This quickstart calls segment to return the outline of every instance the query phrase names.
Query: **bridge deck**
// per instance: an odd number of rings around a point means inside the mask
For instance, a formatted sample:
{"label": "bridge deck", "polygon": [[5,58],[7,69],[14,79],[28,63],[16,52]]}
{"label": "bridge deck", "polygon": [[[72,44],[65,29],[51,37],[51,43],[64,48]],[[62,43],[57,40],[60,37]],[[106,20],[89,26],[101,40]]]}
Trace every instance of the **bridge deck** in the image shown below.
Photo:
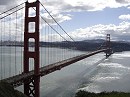
{"label": "bridge deck", "polygon": [[[98,50],[90,53],[84,54],[71,58],[65,60],[55,63],[45,66],[40,68],[40,72],[39,76],[44,76],[50,73],[61,69],[62,68],[67,66],[71,64],[86,58],[96,54],[102,52],[106,51],[108,49],[101,49],[103,50]],[[13,87],[22,85],[24,80],[30,78],[34,76],[34,71],[30,71],[29,73],[25,73],[14,76],[0,81],[5,81],[13,85],[15,86]]]}

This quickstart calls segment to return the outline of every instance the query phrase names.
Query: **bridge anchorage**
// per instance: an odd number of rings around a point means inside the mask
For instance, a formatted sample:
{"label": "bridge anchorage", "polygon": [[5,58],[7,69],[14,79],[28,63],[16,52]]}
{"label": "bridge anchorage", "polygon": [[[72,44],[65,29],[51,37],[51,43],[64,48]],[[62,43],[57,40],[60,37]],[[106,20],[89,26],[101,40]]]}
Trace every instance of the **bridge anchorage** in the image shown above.
{"label": "bridge anchorage", "polygon": [[[24,45],[21,45],[21,47],[24,46],[24,53],[22,52],[24,56],[23,57],[23,64],[22,62],[23,71],[22,69],[20,74],[16,73],[14,75],[10,75],[9,77],[2,78],[2,76],[0,81],[5,81],[11,84],[15,87],[22,85],[24,86],[24,94],[25,94],[29,97],[40,97],[40,77],[44,76],[58,70],[60,70],[63,68],[76,62],[91,56],[97,54],[101,52],[105,52],[106,56],[106,58],[110,56],[112,51],[110,43],[110,34],[107,34],[106,39],[106,41],[102,44],[106,43],[105,44],[104,48],[101,47],[101,48],[92,52],[79,55],[76,55],[72,57],[60,60],[57,61],[59,62],[49,63],[43,66],[39,66],[40,64],[40,48],[39,50],[40,42],[39,44],[40,37],[39,39],[40,33],[39,32],[40,26],[39,28],[40,20],[40,6],[41,2],[39,2],[39,0],[34,1],[36,2],[29,3],[28,0],[25,4],[25,10],[24,27]],[[69,42],[61,35],[50,25],[44,19],[44,22],[46,22],[46,25],[56,32],[57,32],[58,35],[69,43],[69,45],[72,43],[70,42]],[[29,49],[30,38],[34,40],[34,47],[33,45],[34,50],[33,51]],[[35,16],[31,17],[29,14],[30,9],[31,7],[34,8],[35,12]],[[30,28],[29,25],[30,23],[34,23],[34,32],[30,32]],[[33,68],[32,70],[28,69],[30,68],[30,64],[29,60],[32,59],[33,59],[34,62],[32,63]],[[54,20],[61,30],[63,30],[63,32],[65,32],[63,28]],[[17,11],[17,10],[13,12],[16,12],[16,18],[18,18]],[[49,14],[52,19],[54,19],[50,14]],[[73,40],[68,34],[67,35]],[[74,43],[73,46],[71,46],[69,47],[74,47]],[[17,26],[16,24],[16,28],[18,28]],[[3,19],[3,18],[4,17],[0,18]],[[4,26],[6,26],[5,23]],[[2,29],[1,32],[3,32]],[[3,63],[1,62],[3,65],[4,61]],[[22,8],[18,9],[19,10]],[[47,9],[46,11],[48,12]],[[0,66],[2,67],[2,65]],[[16,22],[17,24],[17,21]],[[11,45],[10,46],[11,48]]]}

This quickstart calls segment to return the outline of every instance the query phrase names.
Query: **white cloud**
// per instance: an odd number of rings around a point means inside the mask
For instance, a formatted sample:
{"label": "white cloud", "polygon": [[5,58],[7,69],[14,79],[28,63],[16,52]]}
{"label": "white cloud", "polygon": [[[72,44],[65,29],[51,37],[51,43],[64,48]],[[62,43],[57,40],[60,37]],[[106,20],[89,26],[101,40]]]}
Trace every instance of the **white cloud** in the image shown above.
{"label": "white cloud", "polygon": [[103,10],[105,8],[116,8],[124,6],[126,6],[130,5],[130,1],[128,0],[129,1],[125,0],[115,0],[117,1],[113,0],[53,0],[47,1],[43,0],[45,1],[41,1],[49,11],[55,11],[60,13],[63,12],[71,12],[86,11],[96,11]]}
{"label": "white cloud", "polygon": [[[60,23],[65,21],[67,20],[71,20],[72,18],[72,14],[71,16],[69,12],[73,12],[90,11],[97,11],[102,10],[105,8],[116,8],[120,7],[125,6],[129,8],[130,2],[129,0],[93,0],[51,0],[47,1],[43,0],[43,1],[41,0],[42,4],[46,5],[45,6],[56,20]],[[75,40],[82,40],[98,38],[104,38],[108,32],[109,33],[110,33],[112,37],[113,40],[130,40],[129,38],[130,36],[130,23],[128,22],[123,22],[118,25],[111,24],[109,25],[104,25],[100,24],[85,28],[81,28],[69,33]],[[7,0],[6,2],[0,3],[2,4],[0,7],[0,8],[4,8],[2,10],[10,8],[12,6],[17,5],[19,1],[22,2],[25,0],[18,0],[13,2],[15,2],[14,4]],[[45,19],[47,21],[52,24],[55,22],[52,20],[44,10],[43,14],[41,14]],[[122,15],[118,17],[123,20],[130,19],[130,15],[129,14],[127,15]],[[61,40],[59,36],[56,34],[48,35],[48,36],[51,37],[52,37],[58,40]],[[43,34],[41,37],[41,39],[45,39]],[[68,39],[69,39],[65,34],[64,36]],[[18,13],[18,15],[20,14],[22,13]],[[0,2],[2,2],[1,0]],[[15,18],[15,16],[13,17]],[[13,20],[15,21],[15,19]],[[18,25],[20,25],[19,23]],[[43,25],[42,27],[44,27]],[[8,28],[7,30],[9,30]],[[13,32],[12,34],[14,34]]]}
{"label": "white cloud", "polygon": [[[69,20],[73,19],[72,18],[72,15],[68,14],[65,15],[61,14],[52,14],[53,18],[59,23]],[[44,13],[40,15],[47,21],[47,22],[51,24],[55,24],[55,22],[52,18],[48,13]]]}
{"label": "white cloud", "polygon": [[120,14],[119,19],[124,20],[130,20],[130,14],[126,14],[128,15],[121,15]]}
{"label": "white cloud", "polygon": [[130,6],[126,7],[129,9],[130,9]]}
{"label": "white cloud", "polygon": [[[68,33],[74,40],[79,41],[84,40],[99,39],[105,39],[106,35],[107,34],[111,34],[111,39],[113,40],[117,40],[122,41],[122,40],[126,41],[130,41],[130,23],[128,22],[122,21],[124,22],[122,22],[118,25],[111,24],[107,25],[104,25],[100,24],[89,27],[77,29],[75,31],[69,32]],[[56,34],[52,34],[44,36],[45,35],[41,36],[41,40],[46,41],[51,41],[48,39],[52,39],[52,38],[56,40],[54,41],[66,41],[62,39],[59,35],[55,33]],[[63,35],[66,39],[71,41],[71,40],[66,34],[62,34],[62,37]],[[46,37],[48,38],[45,38]]]}
{"label": "white cloud", "polygon": [[[21,39],[21,35],[23,35],[24,31],[24,20],[22,19],[24,19],[23,15],[24,17],[23,10],[25,9],[21,10],[16,13],[14,13],[2,19],[0,19],[0,34],[1,35],[0,40],[2,39],[3,41],[7,40],[5,41],[10,40],[12,41],[17,40],[18,41],[22,39],[23,41],[23,36]],[[3,17],[8,14],[12,12],[8,12],[8,13],[1,15],[1,17],[0,18]]]}
{"label": "white cloud", "polygon": [[130,0],[116,0],[116,2],[120,3],[124,3],[125,4],[130,3]]}
{"label": "white cloud", "polygon": [[14,7],[17,6],[17,5],[22,3],[26,1],[24,0],[0,0],[0,13],[1,13]]}
{"label": "white cloud", "polygon": [[128,22],[123,22],[118,25],[111,24],[107,25],[104,25],[100,24],[85,28],[81,28],[69,33],[71,37],[72,36],[75,40],[82,40],[93,39],[97,38],[98,39],[104,39],[106,35],[107,34],[109,34],[107,33],[111,34],[111,35],[112,40],[124,40],[128,41],[129,40],[130,42],[129,36],[130,38],[130,23]]}
{"label": "white cloud", "polygon": [[[104,9],[105,8],[116,8],[124,6],[126,6],[130,5],[130,1],[128,0],[115,0],[117,1],[113,0],[48,0],[50,1],[46,0],[40,0],[40,1],[49,11],[52,15],[56,15],[59,16],[58,19],[58,21],[62,22],[67,19],[68,20],[72,19],[70,18],[72,17],[64,14],[63,16],[63,13],[68,12],[67,15],[70,12],[74,12],[89,11],[99,11]],[[15,6],[21,3],[27,1],[25,0],[14,0],[16,1],[8,0],[0,0],[0,12],[3,12],[3,10],[6,10]],[[32,2],[36,0],[34,0],[29,0],[29,2]],[[42,8],[42,6],[40,7],[41,8]],[[42,10],[44,9],[42,9],[40,9]],[[44,12],[45,14],[45,11]],[[59,20],[60,19],[62,20]]]}

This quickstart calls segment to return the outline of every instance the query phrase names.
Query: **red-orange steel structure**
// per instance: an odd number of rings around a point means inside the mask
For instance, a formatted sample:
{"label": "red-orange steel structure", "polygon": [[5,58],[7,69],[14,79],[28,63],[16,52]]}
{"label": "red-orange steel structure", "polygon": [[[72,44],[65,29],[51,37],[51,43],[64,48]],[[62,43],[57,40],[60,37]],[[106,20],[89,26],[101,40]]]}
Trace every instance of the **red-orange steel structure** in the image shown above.
{"label": "red-orange steel structure", "polygon": [[[75,56],[75,57],[70,58],[54,63],[50,64],[46,66],[40,67],[40,58],[39,53],[40,55],[39,48],[39,23],[40,25],[39,19],[40,13],[39,15],[40,8],[40,4],[39,0],[34,1],[36,2],[29,3],[28,0],[25,4],[25,16],[24,31],[24,49],[23,70],[24,70],[23,73],[17,74],[17,72],[15,76],[11,76],[8,78],[7,78],[0,80],[1,81],[5,81],[11,84],[15,87],[19,86],[23,84],[24,84],[24,94],[25,94],[29,97],[40,97],[40,77],[44,76],[53,72],[61,69],[76,62],[91,56],[101,52],[105,52],[106,53],[106,57],[109,57],[111,54],[112,48],[111,50],[110,38],[110,34],[107,34],[106,39],[106,44],[104,50],[103,48],[99,50],[99,49],[93,52],[83,54]],[[30,51],[29,46],[31,41],[29,40],[31,39],[35,40],[34,41],[33,51]],[[30,16],[30,8],[32,8],[32,6],[35,11],[35,16]],[[30,23],[33,23],[34,25],[34,30],[32,33],[30,30]],[[54,20],[67,35],[73,40],[64,30],[55,20],[51,15],[50,15]],[[17,22],[17,11],[21,10],[24,6],[16,11],[16,24]],[[35,68],[31,70],[29,69],[32,64],[33,64],[33,66]],[[1,19],[10,15],[15,12],[11,12],[13,13],[7,15],[7,16],[2,17]],[[57,32],[62,38],[66,40],[64,37]],[[35,60],[34,61],[34,63],[29,61],[31,59]],[[52,27],[45,21],[53,30],[56,30]],[[19,7],[17,6],[12,9]],[[15,55],[16,53],[16,48],[15,50]],[[1,65],[1,67],[3,63],[2,61]],[[19,5],[19,6],[23,4],[23,3]],[[104,48],[104,44],[103,42],[103,46]],[[48,12],[46,9],[45,10]],[[15,27],[17,28],[17,26]],[[17,31],[17,29],[15,30]],[[29,63],[33,63],[31,64]],[[49,32],[49,29],[48,30]],[[2,40],[2,37],[1,38]],[[2,54],[2,51],[1,52]],[[22,73],[22,70],[21,71]]]}
{"label": "red-orange steel structure", "polygon": [[106,48],[108,48],[108,50],[106,52],[106,57],[110,56],[111,54],[110,41],[110,34],[107,34],[106,39]]}
{"label": "red-orange steel structure", "polygon": [[[27,78],[24,82],[24,93],[29,97],[40,97],[39,90],[40,89],[39,86],[40,82],[39,69],[39,58],[40,60],[39,55],[39,0],[38,0],[35,2],[29,3],[28,1],[26,2],[25,9],[25,19],[24,32],[25,30],[24,35],[24,63],[23,61],[24,65],[24,73],[28,73],[29,71],[29,59],[32,58],[34,59],[34,76],[32,78],[28,79]],[[34,49],[35,47],[34,51],[29,51],[29,39],[32,38],[35,40],[34,45]],[[29,8],[31,8],[32,7],[36,9],[36,15],[33,17],[29,17]],[[33,32],[29,32],[29,23],[31,23],[31,22],[35,23],[35,31]]]}

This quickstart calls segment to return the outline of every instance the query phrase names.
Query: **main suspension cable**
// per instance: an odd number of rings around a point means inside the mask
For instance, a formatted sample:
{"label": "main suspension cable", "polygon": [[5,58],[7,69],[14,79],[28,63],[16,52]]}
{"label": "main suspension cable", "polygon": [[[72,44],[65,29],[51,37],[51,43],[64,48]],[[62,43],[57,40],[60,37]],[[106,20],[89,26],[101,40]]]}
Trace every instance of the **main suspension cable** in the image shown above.
{"label": "main suspension cable", "polygon": [[[47,25],[51,27],[52,30],[53,28],[54,32],[55,32],[67,42],[69,43],[73,43],[72,44],[68,44],[72,46],[72,45],[76,47],[76,45],[75,41],[73,42],[68,41],[66,38],[65,38],[54,28],[43,18],[44,17],[40,15],[41,19],[46,23],[47,23]],[[36,11],[36,9],[32,7],[35,11]],[[55,21],[56,23],[56,20]],[[60,26],[60,28],[61,28],[61,27]],[[62,30],[63,30],[63,29],[62,28]],[[64,31],[65,31],[65,30],[64,29]],[[67,33],[67,32],[66,31],[66,33]]]}
{"label": "main suspension cable", "polygon": [[2,19],[18,11],[26,7],[22,7],[12,12],[11,13],[4,16],[0,18],[1,19]]}
{"label": "main suspension cable", "polygon": [[46,11],[52,18],[57,24],[58,26],[59,24],[59,26],[67,35],[71,40],[75,42],[75,40],[66,32],[63,28],[55,19],[45,7],[41,2],[40,3]]}
{"label": "main suspension cable", "polygon": [[20,6],[26,3],[24,2],[20,4],[6,11],[1,13],[0,15],[4,14]]}

